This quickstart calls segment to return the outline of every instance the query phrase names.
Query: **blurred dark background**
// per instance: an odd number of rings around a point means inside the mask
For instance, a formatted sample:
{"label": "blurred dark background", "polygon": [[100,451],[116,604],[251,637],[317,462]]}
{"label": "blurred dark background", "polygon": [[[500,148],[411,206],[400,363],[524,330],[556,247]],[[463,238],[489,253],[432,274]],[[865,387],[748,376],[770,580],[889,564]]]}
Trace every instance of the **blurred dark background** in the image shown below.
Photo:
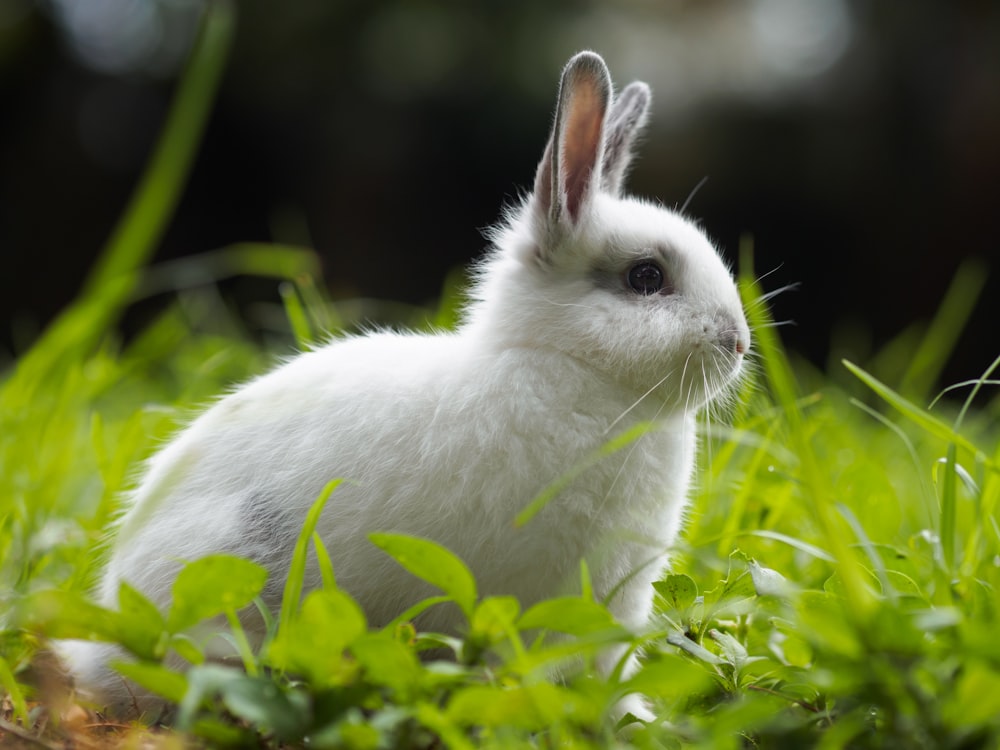
{"label": "blurred dark background", "polygon": [[[300,242],[314,246],[322,256],[326,281],[336,298],[359,295],[421,303],[435,298],[447,271],[478,256],[486,245],[479,231],[497,219],[499,206],[529,186],[547,135],[560,69],[572,52],[589,47],[604,55],[619,86],[638,77],[653,86],[655,113],[630,183],[633,191],[678,207],[707,175],[688,207],[734,264],[741,235],[753,236],[756,268],[767,289],[802,282],[772,303],[788,345],[821,366],[841,355],[862,359],[909,325],[932,317],[958,265],[966,259],[981,258],[992,274],[944,378],[949,381],[978,376],[1000,350],[1000,2],[869,3],[849,0],[651,1],[425,0],[299,0],[293,3],[240,0],[236,44],[190,184],[156,259],[187,256],[243,240]],[[127,201],[163,121],[176,78],[195,33],[201,0],[0,0],[0,348],[14,354],[73,296]],[[234,294],[274,296],[274,289],[248,283]]]}

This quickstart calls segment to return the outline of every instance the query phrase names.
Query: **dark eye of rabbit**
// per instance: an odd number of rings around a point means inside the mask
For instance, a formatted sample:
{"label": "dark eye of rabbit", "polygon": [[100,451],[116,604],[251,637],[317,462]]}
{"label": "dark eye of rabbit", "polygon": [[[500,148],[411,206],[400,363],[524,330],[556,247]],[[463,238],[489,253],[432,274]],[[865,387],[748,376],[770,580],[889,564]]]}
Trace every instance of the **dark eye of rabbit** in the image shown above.
{"label": "dark eye of rabbit", "polygon": [[649,295],[654,294],[662,290],[664,285],[664,278],[662,270],[655,264],[648,261],[644,261],[635,265],[628,271],[627,282],[631,290],[640,295]]}

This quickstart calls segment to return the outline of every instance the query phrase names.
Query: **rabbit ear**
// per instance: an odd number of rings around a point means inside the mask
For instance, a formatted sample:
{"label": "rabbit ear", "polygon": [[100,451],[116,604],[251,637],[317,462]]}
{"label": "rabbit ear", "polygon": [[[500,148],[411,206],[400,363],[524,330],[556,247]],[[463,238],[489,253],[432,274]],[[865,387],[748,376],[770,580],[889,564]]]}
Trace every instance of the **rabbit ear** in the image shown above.
{"label": "rabbit ear", "polygon": [[635,139],[646,123],[651,99],[650,87],[642,82],[637,81],[630,84],[622,90],[612,105],[608,120],[602,171],[602,188],[616,197],[621,195],[625,176],[632,158]]}
{"label": "rabbit ear", "polygon": [[604,141],[605,118],[611,98],[612,87],[609,72],[603,60],[593,52],[581,52],[572,58],[563,71],[553,131],[536,174],[535,193],[539,210],[551,226],[564,222],[572,226],[579,224],[592,196],[600,188]]}

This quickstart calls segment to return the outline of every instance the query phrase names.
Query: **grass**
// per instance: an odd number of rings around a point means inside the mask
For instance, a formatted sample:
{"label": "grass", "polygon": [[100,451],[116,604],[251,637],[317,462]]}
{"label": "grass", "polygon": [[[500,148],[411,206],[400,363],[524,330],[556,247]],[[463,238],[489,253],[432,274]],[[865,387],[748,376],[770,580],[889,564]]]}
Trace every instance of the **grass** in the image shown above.
{"label": "grass", "polygon": [[[593,598],[585,565],[581,567],[580,595],[544,602],[524,612],[508,597],[481,598],[463,562],[434,544],[392,535],[373,535],[373,543],[442,592],[420,606],[455,601],[469,622],[462,639],[413,631],[410,610],[388,628],[374,629],[337,582],[311,526],[334,485],[318,500],[298,543],[281,613],[273,613],[272,638],[255,654],[243,640],[235,613],[259,593],[266,572],[250,562],[220,555],[193,562],[177,579],[171,611],[159,612],[138,591],[122,590],[121,612],[106,612],[85,601],[106,529],[140,464],[201,402],[271,363],[277,353],[256,343],[219,299],[213,279],[238,273],[274,277],[282,286],[286,327],[280,354],[350,317],[316,291],[317,260],[307,249],[238,245],[178,265],[146,266],[183,183],[183,164],[190,162],[232,28],[231,7],[214,3],[163,140],[172,158],[156,159],[82,295],[0,379],[0,736],[4,742],[57,747],[160,745],[380,748],[439,747],[1000,748],[1000,528],[997,523],[1000,399],[989,397],[991,372],[936,401],[933,386],[979,287],[975,268],[960,272],[922,347],[913,330],[863,365],[842,362],[824,373],[788,358],[760,306],[754,305],[759,374],[742,394],[730,423],[707,424],[692,515],[672,570],[657,584],[657,612],[646,633],[626,633]],[[117,640],[141,658],[127,673],[177,704],[174,727],[154,730],[115,725],[73,703],[44,649],[47,638],[76,635]],[[616,640],[644,648],[643,668],[624,685],[565,665],[590,663],[600,647]],[[221,613],[244,660],[239,667],[206,663],[191,627]],[[173,290],[174,303],[127,345],[116,334],[116,322],[134,299],[149,291]],[[660,721],[616,732],[607,715],[625,687],[647,694]],[[311,548],[322,562],[324,586],[300,599],[302,568]],[[167,670],[160,662],[171,649],[194,665],[184,675]],[[440,323],[453,320],[454,295],[425,318]],[[421,662],[417,653],[430,646],[452,652],[451,660]],[[570,640],[536,640],[538,629],[571,634]],[[742,280],[748,302],[761,292]],[[563,679],[552,679],[552,665],[563,665]]]}

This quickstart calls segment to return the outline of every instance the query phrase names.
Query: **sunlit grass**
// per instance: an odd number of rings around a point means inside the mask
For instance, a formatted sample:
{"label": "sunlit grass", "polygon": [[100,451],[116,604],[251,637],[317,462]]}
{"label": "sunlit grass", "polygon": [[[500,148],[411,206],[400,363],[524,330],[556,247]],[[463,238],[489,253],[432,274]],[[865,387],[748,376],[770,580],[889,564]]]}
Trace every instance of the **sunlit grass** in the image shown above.
{"label": "sunlit grass", "polygon": [[[690,521],[669,575],[659,585],[658,614],[647,633],[626,634],[591,599],[585,575],[579,599],[557,601],[526,613],[506,598],[479,600],[459,562],[438,551],[410,570],[446,588],[424,607],[455,598],[470,622],[464,639],[413,632],[405,615],[390,630],[370,631],[328,569],[323,590],[297,609],[301,589],[290,579],[285,607],[272,618],[272,636],[257,654],[233,631],[243,665],[194,667],[187,678],[158,666],[169,647],[199,664],[202,656],[182,633],[201,617],[223,614],[236,625],[234,603],[248,602],[264,579],[237,561],[206,562],[181,585],[183,608],[160,616],[129,592],[130,620],[97,610],[80,599],[91,581],[105,531],[140,464],[192,411],[225,388],[267,367],[276,356],[253,343],[236,321],[221,322],[214,286],[180,284],[176,303],[124,347],[110,327],[90,332],[94,345],[61,359],[29,401],[16,403],[9,393],[20,386],[13,372],[0,384],[3,411],[0,542],[4,611],[0,673],[9,718],[28,732],[45,706],[31,668],[44,637],[88,634],[123,642],[143,659],[128,675],[181,704],[178,727],[216,744],[253,742],[342,746],[431,746],[441,737],[454,746],[669,744],[697,747],[758,746],[946,747],[995,746],[1000,739],[1000,653],[997,649],[1000,533],[996,520],[998,444],[994,401],[977,410],[954,398],[908,397],[856,364],[843,363],[837,381],[790,361],[763,313],[757,315],[758,377],[746,387],[732,424],[709,423]],[[341,317],[308,280],[314,261],[302,251],[259,247],[227,250],[223,273],[213,255],[195,274],[255,273],[285,278],[286,350],[320,339],[322,327]],[[644,669],[628,683],[648,696],[662,723],[633,728],[628,740],[614,734],[608,710],[625,688],[582,673],[557,682],[545,666],[583,655],[585,664],[602,644],[624,638],[644,647]],[[415,654],[427,645],[453,650],[456,664],[422,663]],[[536,643],[527,634],[538,627],[575,634],[577,640]],[[427,555],[399,540],[377,539],[389,555]],[[297,554],[302,560],[310,542],[322,555],[322,542],[306,528]],[[318,672],[310,656],[326,646],[332,650]],[[169,279],[191,277],[174,269],[153,284],[162,292]],[[332,691],[355,708],[327,705]]]}
{"label": "sunlit grass", "polygon": [[[584,564],[579,596],[542,603],[526,612],[509,597],[481,598],[461,561],[428,543],[382,534],[372,542],[442,591],[422,607],[455,601],[468,621],[464,637],[415,632],[406,612],[388,628],[372,629],[347,593],[339,591],[321,543],[308,524],[300,537],[282,611],[270,614],[271,635],[256,652],[242,637],[235,612],[263,586],[262,571],[251,563],[221,556],[197,562],[177,582],[173,609],[160,612],[126,589],[127,617],[86,603],[107,529],[143,460],[202,404],[297,348],[310,347],[357,317],[350,304],[332,305],[319,290],[317,258],[303,248],[240,244],[191,260],[149,267],[147,260],[181,187],[226,49],[230,5],[217,3],[189,73],[200,85],[181,93],[163,145],[173,158],[157,158],[84,292],[0,380],[0,729],[53,744],[105,742],[108,724],[85,730],[69,721],[59,691],[46,688],[46,637],[77,636],[117,640],[139,657],[128,674],[178,704],[174,731],[217,745],[344,747],[806,747],[1000,747],[1000,529],[996,516],[1000,487],[995,373],[968,373],[969,384],[938,399],[935,385],[980,289],[981,270],[971,264],[959,272],[935,319],[862,363],[836,363],[822,373],[786,353],[761,306],[746,248],[742,285],[754,323],[757,375],[742,392],[731,423],[707,423],[688,528],[657,590],[657,612],[646,633],[626,633],[593,598]],[[284,326],[277,350],[261,347],[221,302],[214,283],[235,274],[274,278],[283,303],[271,316]],[[589,664],[602,645],[620,640],[643,649],[643,669],[623,686],[565,666]],[[212,615],[229,621],[240,665],[202,664],[201,646],[186,635],[191,626]],[[168,294],[174,303],[125,344],[115,324],[130,303],[149,293]],[[627,688],[645,693],[660,721],[616,734],[609,709]],[[440,308],[410,317],[442,326],[453,325],[461,286],[450,279]],[[324,587],[302,598],[301,575],[309,548],[319,556]],[[183,675],[160,665],[170,648],[196,666]],[[452,655],[452,660],[422,662],[416,654],[431,646]],[[536,641],[538,628],[572,634],[570,640]]]}

